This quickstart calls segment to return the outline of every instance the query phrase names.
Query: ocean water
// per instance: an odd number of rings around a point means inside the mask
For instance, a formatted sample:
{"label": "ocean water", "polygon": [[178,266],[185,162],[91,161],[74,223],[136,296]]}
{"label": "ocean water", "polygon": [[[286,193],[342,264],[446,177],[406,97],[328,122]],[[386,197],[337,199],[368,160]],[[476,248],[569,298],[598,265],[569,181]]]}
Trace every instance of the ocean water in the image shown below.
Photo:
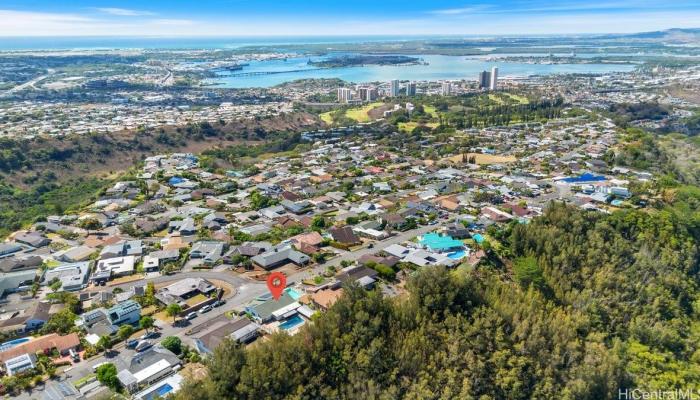
{"label": "ocean water", "polygon": [[[482,58],[458,56],[423,55],[419,57],[428,65],[390,66],[359,66],[321,69],[308,64],[309,60],[317,60],[322,57],[303,57],[280,60],[252,61],[240,71],[220,71],[218,78],[210,79],[208,83],[224,88],[269,87],[298,79],[319,78],[337,78],[356,83],[380,81],[388,81],[393,79],[408,80],[457,80],[461,79],[476,80],[479,72],[497,65],[500,77],[513,76],[518,77],[570,73],[590,73],[601,74],[634,70],[635,65],[625,64],[541,64],[490,62]],[[259,75],[241,76],[242,73],[262,73]]]}
{"label": "ocean water", "polygon": [[[455,80],[464,79],[475,80],[480,71],[489,69],[497,64],[486,60],[487,56],[472,57],[458,56],[424,55],[418,57],[425,61],[426,65],[396,66],[360,66],[341,68],[320,69],[308,64],[309,59],[317,60],[323,57],[300,57],[283,60],[252,61],[240,71],[220,71],[218,77],[207,82],[215,87],[230,88],[269,87],[299,79],[316,78],[337,78],[354,83],[395,80]],[[25,50],[41,51],[46,50],[146,49],[233,49],[248,46],[264,45],[273,46],[277,51],[285,52],[285,45],[351,43],[428,39],[454,39],[456,36],[343,36],[301,37],[246,37],[224,38],[164,38],[70,37],[0,38],[0,51]],[[636,66],[627,64],[537,64],[502,62],[497,65],[501,77],[512,76],[519,77],[568,73],[593,73],[600,74],[633,70]],[[569,50],[562,49],[562,55],[567,55]],[[585,57],[601,54],[594,53],[580,56]],[[254,73],[241,77],[241,73]],[[459,36],[465,38],[477,36]]]}

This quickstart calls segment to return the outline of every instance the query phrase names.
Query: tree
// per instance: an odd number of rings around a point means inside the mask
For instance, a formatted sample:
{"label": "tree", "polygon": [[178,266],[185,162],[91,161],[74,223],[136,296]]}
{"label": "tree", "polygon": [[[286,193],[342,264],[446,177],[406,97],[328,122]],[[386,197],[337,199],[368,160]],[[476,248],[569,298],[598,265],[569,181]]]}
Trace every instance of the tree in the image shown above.
{"label": "tree", "polygon": [[173,352],[174,353],[179,355],[182,351],[182,346],[181,339],[175,336],[169,336],[167,337],[161,341],[161,345],[165,348]]}
{"label": "tree", "polygon": [[50,316],[49,320],[42,326],[41,331],[43,333],[52,333],[67,334],[73,329],[75,325],[75,321],[77,317],[69,308],[65,308]]}
{"label": "tree", "polygon": [[112,340],[110,336],[108,335],[104,335],[99,338],[99,339],[97,343],[97,347],[103,350],[105,354],[106,355],[112,347]]}
{"label": "tree", "polygon": [[311,223],[311,227],[315,230],[320,230],[324,228],[325,228],[327,223],[325,218],[323,216],[317,215],[318,216],[314,216]]}
{"label": "tree", "polygon": [[111,363],[108,363],[101,365],[96,369],[96,373],[98,381],[104,385],[115,391],[119,389],[121,385],[119,380],[117,376],[117,369],[115,365]]}
{"label": "tree", "polygon": [[56,279],[49,285],[50,289],[54,292],[56,292],[61,288],[62,284],[62,281],[58,279]]}
{"label": "tree", "polygon": [[119,338],[123,341],[126,341],[134,332],[134,327],[128,324],[127,324],[120,326],[118,330],[118,334]]}
{"label": "tree", "polygon": [[525,257],[516,259],[513,266],[516,279],[525,289],[531,285],[540,290],[545,284],[542,273],[542,271],[533,257]]}
{"label": "tree", "polygon": [[173,304],[169,304],[166,308],[166,314],[169,316],[173,317],[173,323],[176,321],[176,317],[182,312],[182,308],[179,304],[175,303],[171,303]]}
{"label": "tree", "polygon": [[139,324],[140,328],[146,330],[147,334],[149,330],[149,329],[153,328],[155,322],[153,318],[149,316],[142,316],[139,322]]}

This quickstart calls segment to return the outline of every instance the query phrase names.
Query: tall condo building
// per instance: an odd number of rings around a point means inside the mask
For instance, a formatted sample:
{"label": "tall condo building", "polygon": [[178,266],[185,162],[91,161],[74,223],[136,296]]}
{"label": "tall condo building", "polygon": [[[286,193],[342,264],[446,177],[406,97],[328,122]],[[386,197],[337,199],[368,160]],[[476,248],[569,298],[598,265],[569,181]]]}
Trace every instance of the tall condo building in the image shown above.
{"label": "tall condo building", "polygon": [[497,90],[498,71],[498,67],[493,67],[491,71],[490,78],[490,84],[489,88],[492,92],[493,91]]}
{"label": "tall condo building", "polygon": [[444,96],[448,96],[450,95],[452,91],[451,82],[443,82],[441,88],[441,95]]}
{"label": "tall condo building", "polygon": [[406,87],[406,95],[409,96],[415,96],[416,94],[416,83],[414,82],[409,82]]}
{"label": "tall condo building", "polygon": [[352,93],[350,89],[348,88],[338,88],[338,93],[337,91],[338,97],[338,102],[341,103],[347,103],[351,101],[352,99]]}
{"label": "tall condo building", "polygon": [[478,77],[479,84],[479,88],[486,89],[484,88],[489,88],[490,85],[491,75],[488,71],[483,71],[479,73],[479,79]]}
{"label": "tall condo building", "polygon": [[395,97],[399,96],[400,92],[400,84],[399,80],[396,79],[391,81],[390,94],[390,96]]}

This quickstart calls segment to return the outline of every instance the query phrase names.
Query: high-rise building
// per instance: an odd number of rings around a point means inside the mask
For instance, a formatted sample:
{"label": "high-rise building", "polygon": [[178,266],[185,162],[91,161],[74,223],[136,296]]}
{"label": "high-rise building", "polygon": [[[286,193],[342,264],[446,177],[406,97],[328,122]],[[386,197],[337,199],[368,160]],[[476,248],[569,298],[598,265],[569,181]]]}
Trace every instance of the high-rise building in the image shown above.
{"label": "high-rise building", "polygon": [[490,83],[489,87],[491,91],[493,91],[497,90],[498,71],[498,67],[493,67],[491,71],[490,78]]}
{"label": "high-rise building", "polygon": [[396,79],[391,81],[390,94],[390,96],[395,97],[399,96],[400,92],[400,84],[399,80]]}
{"label": "high-rise building", "polygon": [[406,87],[406,95],[409,96],[415,96],[416,94],[416,83],[414,82],[409,82]]}
{"label": "high-rise building", "polygon": [[338,88],[338,102],[341,103],[347,103],[351,101],[352,99],[352,91],[348,88]]}
{"label": "high-rise building", "polygon": [[366,98],[362,99],[369,102],[374,101],[379,98],[379,92],[377,88],[373,87],[369,88],[368,89],[366,97]]}
{"label": "high-rise building", "polygon": [[452,90],[451,83],[452,82],[443,82],[441,88],[441,95],[443,96],[447,96],[451,95]]}
{"label": "high-rise building", "polygon": [[357,89],[358,96],[360,100],[365,101],[367,101],[368,93],[370,89],[369,87],[365,86],[359,86]]}
{"label": "high-rise building", "polygon": [[490,83],[491,75],[488,71],[483,71],[479,73],[479,88],[489,88]]}

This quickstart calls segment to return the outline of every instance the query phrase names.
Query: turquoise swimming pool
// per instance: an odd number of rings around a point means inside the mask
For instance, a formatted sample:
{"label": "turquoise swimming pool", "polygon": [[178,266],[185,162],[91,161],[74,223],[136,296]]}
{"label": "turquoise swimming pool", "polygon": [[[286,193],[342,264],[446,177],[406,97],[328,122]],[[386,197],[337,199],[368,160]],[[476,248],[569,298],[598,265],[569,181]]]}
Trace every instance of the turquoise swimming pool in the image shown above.
{"label": "turquoise swimming pool", "polygon": [[447,254],[447,257],[451,259],[455,259],[455,260],[463,258],[466,254],[466,251],[464,250],[460,250],[450,253]]}
{"label": "turquoise swimming pool", "polygon": [[292,299],[297,300],[303,295],[296,290],[292,288],[286,288],[285,290],[289,295]]}
{"label": "turquoise swimming pool", "polygon": [[279,325],[279,328],[285,330],[289,330],[304,323],[304,321],[302,317],[297,314],[296,314],[285,321]]}
{"label": "turquoise swimming pool", "polygon": [[472,237],[475,241],[476,243],[480,244],[484,241],[484,237],[480,234],[477,233],[477,234],[472,235]]}

